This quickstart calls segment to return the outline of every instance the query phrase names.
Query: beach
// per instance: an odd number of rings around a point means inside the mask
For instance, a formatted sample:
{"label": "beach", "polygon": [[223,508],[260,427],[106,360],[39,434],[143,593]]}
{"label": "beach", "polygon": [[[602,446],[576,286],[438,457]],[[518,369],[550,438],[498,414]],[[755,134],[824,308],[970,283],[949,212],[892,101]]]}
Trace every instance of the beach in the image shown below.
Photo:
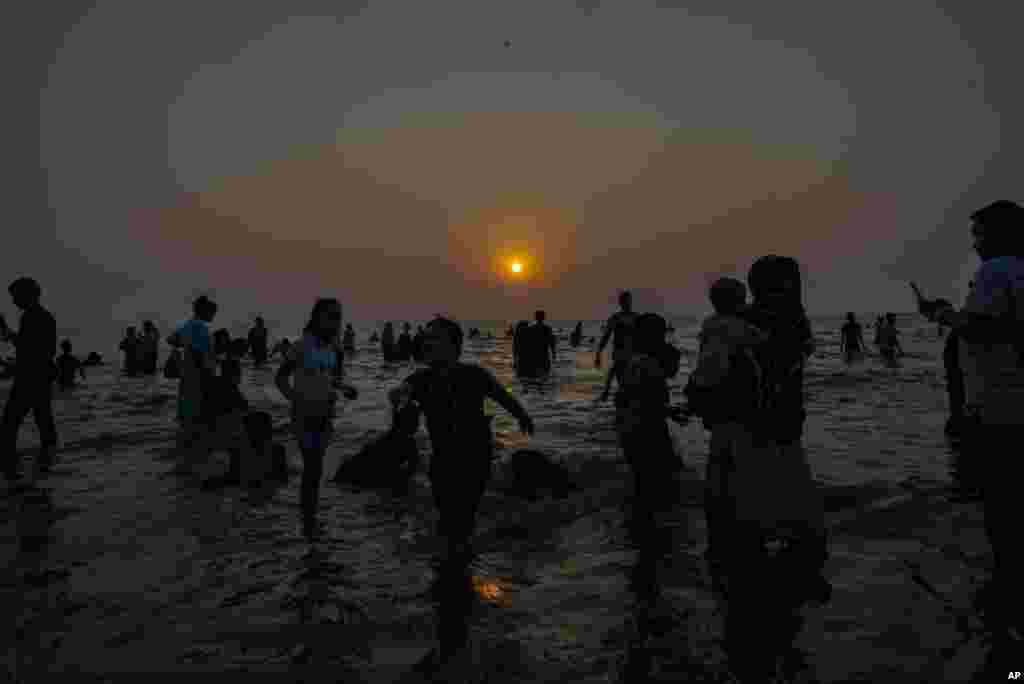
{"label": "beach", "polygon": [[[320,506],[327,537],[314,555],[299,533],[297,447],[285,429],[287,406],[273,387],[273,368],[245,370],[243,390],[254,408],[272,413],[294,470],[288,484],[261,497],[237,488],[208,492],[173,474],[175,383],[169,379],[120,377],[116,363],[91,371],[87,383],[54,401],[61,442],[57,466],[38,491],[3,493],[0,594],[16,619],[4,663],[18,681],[89,681],[162,672],[201,678],[232,670],[286,682],[303,673],[304,681],[409,681],[408,666],[434,637],[431,560],[438,549],[428,480],[419,472],[409,498],[323,483]],[[908,315],[898,319],[907,355],[896,369],[871,356],[849,369],[838,358],[839,317],[813,319],[819,349],[808,365],[806,452],[825,497],[830,535],[826,573],[835,588],[830,603],[804,609],[806,621],[795,645],[808,661],[794,681],[849,682],[966,682],[986,659],[972,594],[987,575],[990,560],[978,502],[959,497],[954,472],[955,453],[942,434],[947,415],[941,341],[934,327]],[[562,341],[551,382],[523,385],[512,373],[510,343],[496,327],[496,338],[468,341],[464,359],[490,368],[523,403],[538,426],[534,438],[519,435],[513,419],[493,406],[498,453],[494,477],[478,516],[473,582],[477,598],[471,624],[476,664],[491,682],[614,682],[634,627],[629,575],[636,558],[623,525],[632,482],[615,446],[612,405],[592,406],[603,380],[589,346],[573,351]],[[696,421],[671,429],[688,468],[680,479],[681,505],[662,521],[672,534],[672,554],[661,564],[662,610],[673,619],[657,641],[657,676],[695,681],[728,681],[722,644],[722,608],[713,594],[702,557],[705,541],[701,491],[708,435]],[[411,365],[382,363],[378,352],[363,345],[346,363],[347,377],[362,393],[339,412],[324,477],[389,424],[385,392],[413,370]],[[564,500],[523,501],[502,494],[502,456],[529,444],[567,467],[583,489]],[[683,369],[671,385],[676,402],[695,360],[697,320],[678,319],[674,342],[684,351]],[[18,441],[30,460],[39,442],[29,420]],[[23,548],[20,539],[44,534],[49,538],[39,549]],[[586,338],[600,334],[595,321],[584,325]],[[428,455],[429,442],[422,428],[417,440]]]}

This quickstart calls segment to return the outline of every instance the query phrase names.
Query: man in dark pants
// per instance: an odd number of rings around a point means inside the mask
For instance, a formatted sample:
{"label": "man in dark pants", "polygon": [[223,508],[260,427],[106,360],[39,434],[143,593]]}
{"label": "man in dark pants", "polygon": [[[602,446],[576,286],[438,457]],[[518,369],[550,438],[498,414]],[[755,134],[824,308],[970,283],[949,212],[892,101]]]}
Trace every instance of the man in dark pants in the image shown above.
{"label": "man in dark pants", "polygon": [[1019,537],[1019,490],[1015,460],[1010,454],[1016,453],[1024,421],[1020,408],[1024,399],[1024,226],[1024,208],[1003,199],[973,213],[971,228],[975,250],[982,261],[963,309],[957,310],[936,300],[918,299],[919,311],[932,321],[953,328],[967,344],[977,368],[977,378],[968,378],[970,395],[976,395],[980,410],[978,423],[971,431],[969,446],[972,458],[985,464],[982,484],[986,530],[994,555],[994,572],[988,593],[992,600],[987,607],[1000,630],[1022,629],[1024,606],[1017,585],[1024,574],[1024,560]]}
{"label": "man in dark pants", "polygon": [[23,421],[31,410],[40,433],[42,449],[37,469],[44,473],[52,466],[57,442],[57,438],[52,409],[52,391],[56,368],[54,362],[57,350],[56,319],[40,304],[41,288],[32,278],[18,278],[8,288],[14,304],[22,310],[21,325],[17,333],[2,325],[0,335],[15,345],[17,357],[14,383],[4,409],[0,447],[0,466],[9,482],[18,479],[20,462],[17,450],[17,435]]}
{"label": "man in dark pants", "polygon": [[960,436],[963,426],[965,403],[964,379],[959,360],[959,350],[960,336],[954,328],[947,336],[943,356],[946,376],[950,415],[945,427],[945,433],[951,437]]}

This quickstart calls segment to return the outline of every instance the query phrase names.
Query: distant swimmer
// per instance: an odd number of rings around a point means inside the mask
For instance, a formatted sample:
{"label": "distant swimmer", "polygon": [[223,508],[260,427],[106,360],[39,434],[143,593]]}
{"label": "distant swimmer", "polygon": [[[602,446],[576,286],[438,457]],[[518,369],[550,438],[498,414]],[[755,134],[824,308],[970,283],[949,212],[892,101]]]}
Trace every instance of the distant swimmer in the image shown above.
{"label": "distant swimmer", "polygon": [[348,352],[355,352],[355,332],[353,327],[350,323],[345,326],[342,342],[343,351]]}
{"label": "distant swimmer", "polygon": [[157,371],[158,363],[160,339],[160,334],[155,325],[150,319],[143,322],[142,333],[140,340],[140,372],[147,375],[155,375]]}
{"label": "distant swimmer", "polygon": [[622,385],[622,373],[632,352],[632,339],[636,324],[637,316],[632,309],[632,294],[628,291],[623,291],[619,297],[620,310],[612,315],[603,327],[603,333],[595,357],[595,367],[601,368],[601,355],[610,338],[614,336],[613,345],[613,362],[607,378],[605,386],[599,400],[603,402],[608,399],[613,379]]}
{"label": "distant swimmer", "polygon": [[254,324],[247,335],[248,350],[254,361],[255,367],[260,367],[266,363],[268,356],[268,330],[262,317],[256,316]]}
{"label": "distant swimmer", "polygon": [[583,337],[582,326],[582,322],[578,322],[575,328],[570,336],[570,346],[574,348],[579,347],[582,342]]}
{"label": "distant swimmer", "polygon": [[847,322],[841,327],[840,344],[840,350],[846,364],[850,364],[862,358],[866,346],[863,339],[863,330],[861,325],[857,321],[854,313],[850,311],[847,315]]}
{"label": "distant swimmer", "polygon": [[72,355],[72,343],[68,340],[63,340],[61,344],[62,353],[56,360],[58,372],[57,377],[58,385],[63,389],[69,389],[76,386],[76,376],[80,376],[82,380],[85,380],[84,364],[76,357]]}

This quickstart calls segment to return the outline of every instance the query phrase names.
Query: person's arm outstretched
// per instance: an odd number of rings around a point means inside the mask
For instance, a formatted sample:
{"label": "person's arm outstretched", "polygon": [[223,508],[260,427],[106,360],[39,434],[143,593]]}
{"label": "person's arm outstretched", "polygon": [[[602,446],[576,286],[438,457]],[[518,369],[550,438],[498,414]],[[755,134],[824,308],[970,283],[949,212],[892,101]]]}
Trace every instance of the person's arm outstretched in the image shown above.
{"label": "person's arm outstretched", "polygon": [[487,375],[487,389],[486,396],[492,399],[518,420],[521,431],[527,435],[533,435],[534,427],[532,420],[524,408],[517,399],[506,390],[489,371],[481,369]]}

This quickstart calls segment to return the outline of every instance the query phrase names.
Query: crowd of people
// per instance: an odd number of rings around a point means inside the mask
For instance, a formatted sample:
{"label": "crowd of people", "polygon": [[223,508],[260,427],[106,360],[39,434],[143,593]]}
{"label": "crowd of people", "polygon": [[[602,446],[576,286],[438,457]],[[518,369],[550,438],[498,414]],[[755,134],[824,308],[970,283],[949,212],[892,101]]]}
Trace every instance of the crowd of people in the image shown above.
{"label": "crowd of people", "polygon": [[[634,312],[631,294],[624,292],[596,347],[595,367],[611,340],[612,357],[601,399],[615,386],[615,427],[621,449],[634,474],[635,499],[630,524],[639,539],[656,539],[658,513],[676,506],[683,461],[673,446],[666,421],[699,418],[710,435],[704,501],[708,533],[707,561],[718,590],[729,602],[725,641],[743,681],[766,681],[784,639],[799,623],[796,610],[808,602],[828,602],[832,588],[822,569],[829,554],[822,502],[801,443],[805,426],[804,367],[816,347],[802,299],[801,269],[793,258],[770,255],[755,260],[745,283],[727,277],[714,282],[708,294],[714,313],[701,323],[698,357],[684,391],[685,405],[670,404],[668,383],[679,372],[681,352],[666,341],[669,325],[659,314]],[[342,305],[332,297],[316,300],[299,341],[284,340],[269,351],[265,324],[260,318],[245,339],[233,340],[226,330],[210,331],[218,306],[205,296],[194,301],[192,317],[166,338],[177,359],[179,443],[184,472],[220,448],[232,454],[226,482],[253,484],[287,477],[282,445],[273,443],[269,414],[251,411],[240,389],[242,356],[251,355],[257,365],[279,354],[275,385],[289,402],[293,434],[302,456],[301,527],[307,539],[315,543],[325,532],[318,519],[319,489],[338,399],[357,400],[359,391],[344,380],[344,353],[354,349],[354,329],[343,324]],[[919,313],[951,330],[943,360],[951,374],[950,407],[965,448],[988,465],[981,483],[986,530],[995,556],[993,607],[1007,630],[1021,629],[1021,602],[1012,588],[1024,570],[1015,532],[1013,458],[990,458],[1016,443],[1024,395],[1024,208],[1003,200],[974,213],[971,230],[981,262],[963,310],[918,294]],[[485,367],[461,361],[465,334],[455,321],[438,316],[412,334],[408,323],[396,341],[391,322],[379,338],[386,361],[415,359],[424,363],[389,392],[396,439],[409,440],[423,416],[433,449],[428,474],[444,540],[444,563],[454,587],[470,559],[478,507],[491,475],[493,433],[483,405],[489,398],[510,413],[528,436],[535,427],[526,409]],[[11,298],[23,313],[17,333],[0,320],[0,333],[17,347],[16,375],[4,410],[1,465],[8,480],[20,479],[16,437],[27,412],[33,411],[43,444],[37,470],[44,472],[54,464],[57,440],[51,403],[55,376],[63,386],[83,372],[66,342],[58,359],[55,318],[41,305],[41,287],[32,279],[22,277],[10,285]],[[548,375],[557,356],[556,339],[543,311],[536,311],[534,323],[519,322],[511,331],[515,370],[523,377]],[[139,335],[130,327],[122,344],[126,374],[155,373],[158,332],[148,320]],[[441,611],[440,644],[420,666],[438,668],[467,645],[466,611]],[[853,364],[865,351],[862,327],[851,312],[840,332],[843,361]],[[875,343],[886,360],[902,353],[893,314],[877,321]],[[582,344],[582,324],[569,336],[572,347]],[[781,582],[766,594],[765,573]]]}

